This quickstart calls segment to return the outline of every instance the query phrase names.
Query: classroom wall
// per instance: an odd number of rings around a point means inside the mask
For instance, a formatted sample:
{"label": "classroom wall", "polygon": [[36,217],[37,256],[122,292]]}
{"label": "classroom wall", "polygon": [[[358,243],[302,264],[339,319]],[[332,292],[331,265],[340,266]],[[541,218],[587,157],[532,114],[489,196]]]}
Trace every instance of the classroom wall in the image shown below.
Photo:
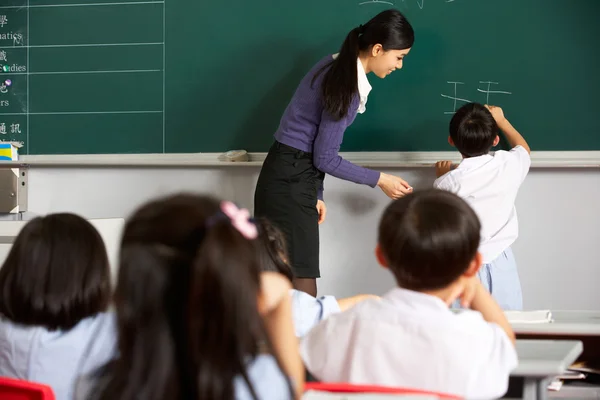
{"label": "classroom wall", "polygon": [[[531,309],[549,308],[556,309],[600,309],[600,257],[597,250],[600,245],[600,171],[596,169],[533,169],[521,189],[517,203],[521,234],[514,248],[522,279],[525,307]],[[259,171],[257,167],[227,167],[223,168],[183,169],[31,168],[29,175],[29,212],[26,217],[53,212],[66,211],[78,213],[87,218],[125,217],[143,202],[156,196],[183,190],[203,192],[234,200],[251,208],[254,188]],[[327,177],[325,184],[325,198],[328,208],[328,219],[321,229],[321,253],[323,278],[319,280],[320,293],[344,296],[362,292],[382,294],[394,285],[391,275],[377,266],[373,254],[379,217],[388,200],[381,191]],[[426,168],[383,171],[402,176],[416,188],[429,187],[434,179],[433,170]]]}

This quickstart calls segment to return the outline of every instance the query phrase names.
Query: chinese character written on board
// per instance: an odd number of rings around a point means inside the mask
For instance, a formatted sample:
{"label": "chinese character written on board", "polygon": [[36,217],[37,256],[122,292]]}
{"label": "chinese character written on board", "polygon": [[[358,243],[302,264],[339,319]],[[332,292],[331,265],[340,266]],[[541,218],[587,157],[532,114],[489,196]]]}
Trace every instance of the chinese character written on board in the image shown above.
{"label": "chinese character written on board", "polygon": [[20,128],[20,124],[16,123],[12,123],[14,124],[11,124],[11,129],[10,129],[12,134],[21,133],[22,133]]}
{"label": "chinese character written on board", "polygon": [[[453,94],[450,95],[446,94],[441,94],[442,97],[452,100],[453,104],[452,111],[445,111],[444,114],[454,114],[460,106],[458,102],[467,103],[471,103],[472,101],[462,97],[458,97],[458,91],[459,85],[464,85],[464,82],[448,81],[447,83],[454,86],[452,88]],[[490,104],[490,99],[491,95],[496,95],[500,94],[505,95],[510,95],[513,93],[508,91],[496,90],[492,90],[492,85],[499,85],[499,82],[485,81],[479,81],[479,87],[477,88],[477,92],[485,94],[485,101],[479,101],[485,104]]]}
{"label": "chinese character written on board", "polygon": [[7,61],[6,52],[4,50],[0,50],[0,61],[5,61],[5,62]]}
{"label": "chinese character written on board", "polygon": [[0,15],[0,27],[3,28],[8,23],[7,16],[5,15]]}
{"label": "chinese character written on board", "polygon": [[447,111],[443,113],[447,114],[453,114],[457,111],[458,102],[470,103],[472,101],[457,96],[458,90],[458,85],[464,85],[464,83],[462,82],[453,81],[449,81],[446,83],[453,85],[453,95],[440,94],[442,95],[440,96],[453,100],[453,107],[452,111]]}
{"label": "chinese character written on board", "polygon": [[477,91],[486,94],[486,100],[485,104],[490,104],[490,94],[501,94],[508,95],[512,94],[511,92],[496,90],[490,90],[492,85],[496,85],[500,84],[498,82],[486,81],[480,81],[478,85],[486,87],[485,88],[485,89],[478,88]]}
{"label": "chinese character written on board", "polygon": [[7,87],[5,83],[1,83],[0,86],[0,93],[4,94],[8,92],[8,91]]}
{"label": "chinese character written on board", "polygon": [[0,134],[5,134],[7,133],[6,128],[6,126],[4,122],[0,123]]}

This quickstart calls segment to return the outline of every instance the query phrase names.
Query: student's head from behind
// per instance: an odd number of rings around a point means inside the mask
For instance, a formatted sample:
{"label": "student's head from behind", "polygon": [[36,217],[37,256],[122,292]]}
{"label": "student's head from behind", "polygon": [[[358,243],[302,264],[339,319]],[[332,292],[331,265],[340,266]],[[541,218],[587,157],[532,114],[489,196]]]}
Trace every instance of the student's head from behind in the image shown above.
{"label": "student's head from behind", "polygon": [[265,218],[257,218],[254,221],[258,229],[258,238],[257,242],[258,248],[259,266],[262,271],[270,271],[277,272],[285,276],[291,281],[293,280],[293,273],[291,268],[288,263],[289,258],[288,254],[286,241],[284,236],[280,229],[278,228]]}
{"label": "student's head from behind", "polygon": [[236,375],[246,376],[246,362],[258,354],[261,341],[269,345],[258,307],[260,288],[260,276],[254,240],[257,228],[249,223],[247,214],[230,203],[205,196],[189,194],[180,194],[157,199],[142,206],[126,222],[123,234],[115,302],[117,314],[120,356],[108,371],[109,382],[103,390],[102,399],[125,399],[127,393],[142,397],[151,392],[155,398],[189,398],[218,399],[233,398],[233,382]]}
{"label": "student's head from behind", "polygon": [[481,264],[481,257],[478,251],[480,240],[480,222],[475,213],[466,202],[451,192],[435,189],[413,192],[392,202],[385,211],[380,221],[378,243],[376,252],[379,262],[393,273],[399,286],[406,289],[423,292],[440,290],[448,288],[464,277],[468,278],[475,275]]}
{"label": "student's head from behind", "polygon": [[479,156],[488,154],[491,149],[498,144],[499,140],[498,134],[499,129],[490,111],[484,105],[477,103],[468,103],[457,110],[450,122],[449,131],[450,135],[448,140],[451,145],[455,146],[460,153],[466,158]]}
{"label": "student's head from behind", "polygon": [[367,73],[372,72],[380,78],[384,78],[392,72],[402,68],[404,58],[412,48],[415,38],[412,26],[401,12],[393,8],[379,13],[366,23],[351,30],[344,41],[337,57],[332,63],[323,78],[322,90],[325,109],[334,117],[343,118],[347,113],[353,99],[358,91],[357,60],[360,56]]}
{"label": "student's head from behind", "polygon": [[32,326],[42,326],[52,330],[69,330],[82,320],[107,310],[111,296],[110,271],[108,259],[104,243],[98,232],[88,221],[74,214],[60,213],[36,218],[28,222],[19,233],[0,271],[0,313],[6,318],[16,323]]}

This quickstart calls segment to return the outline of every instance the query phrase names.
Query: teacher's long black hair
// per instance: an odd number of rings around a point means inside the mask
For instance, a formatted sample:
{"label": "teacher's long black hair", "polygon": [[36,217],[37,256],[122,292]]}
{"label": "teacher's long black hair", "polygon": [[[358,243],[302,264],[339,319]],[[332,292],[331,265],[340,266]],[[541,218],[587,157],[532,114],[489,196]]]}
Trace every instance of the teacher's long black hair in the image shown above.
{"label": "teacher's long black hair", "polygon": [[351,30],[343,43],[337,58],[325,67],[322,72],[327,69],[324,73],[322,89],[325,110],[339,119],[343,118],[347,113],[354,95],[358,92],[356,61],[361,51],[365,51],[377,44],[381,45],[384,51],[395,50],[403,50],[411,48],[414,42],[414,32],[412,26],[401,12],[391,8],[378,14],[365,24]]}

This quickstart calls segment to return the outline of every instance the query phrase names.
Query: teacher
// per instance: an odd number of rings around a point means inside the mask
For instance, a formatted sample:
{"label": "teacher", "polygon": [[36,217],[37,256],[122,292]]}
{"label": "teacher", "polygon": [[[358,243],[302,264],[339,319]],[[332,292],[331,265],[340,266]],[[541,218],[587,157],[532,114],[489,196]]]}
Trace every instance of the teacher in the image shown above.
{"label": "teacher", "polygon": [[256,217],[265,217],[282,230],[286,238],[290,257],[289,263],[294,271],[294,287],[316,297],[317,291],[316,278],[320,277],[319,260],[319,224],[325,220],[326,208],[323,198],[323,183],[325,174],[372,187],[379,186],[386,195],[395,200],[413,189],[401,178],[358,166],[342,158],[338,153],[347,127],[351,125],[358,113],[363,113],[371,87],[367,78],[369,72],[382,79],[403,65],[403,58],[409,53],[414,41],[414,33],[410,24],[399,11],[393,9],[381,12],[364,25],[352,29],[346,37],[339,54],[327,56],[317,63],[302,80],[282,117],[272,145],[262,167],[255,192],[254,213]]}

